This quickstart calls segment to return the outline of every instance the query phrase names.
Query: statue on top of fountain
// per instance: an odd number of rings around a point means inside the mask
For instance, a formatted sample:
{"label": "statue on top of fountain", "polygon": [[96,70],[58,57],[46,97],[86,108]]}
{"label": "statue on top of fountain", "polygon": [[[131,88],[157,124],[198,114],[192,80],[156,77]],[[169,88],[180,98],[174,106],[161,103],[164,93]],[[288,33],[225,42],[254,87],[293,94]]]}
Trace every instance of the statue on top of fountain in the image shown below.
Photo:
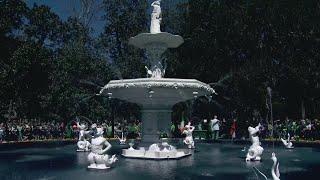
{"label": "statue on top of fountain", "polygon": [[112,146],[111,145],[103,136],[104,131],[103,128],[99,127],[97,127],[96,130],[96,132],[94,136],[91,140],[91,151],[89,155],[88,156],[88,160],[90,163],[91,164],[87,167],[90,169],[106,169],[110,168],[111,164],[112,164],[117,161],[117,159],[115,155],[112,155],[110,158],[109,155],[105,154]]}
{"label": "statue on top of fountain", "polygon": [[161,9],[160,4],[161,0],[157,0],[155,1],[150,5],[154,8],[153,9],[151,15],[151,16],[150,33],[155,34],[155,33],[159,33],[161,32],[160,28],[161,20],[162,20],[161,15]]}
{"label": "statue on top of fountain", "polygon": [[257,133],[261,131],[260,130],[261,125],[259,122],[258,126],[254,127],[249,126],[248,128],[249,136],[251,140],[252,144],[250,147],[246,156],[246,161],[259,161],[261,160],[261,156],[264,150],[261,146],[261,144],[259,140]]}

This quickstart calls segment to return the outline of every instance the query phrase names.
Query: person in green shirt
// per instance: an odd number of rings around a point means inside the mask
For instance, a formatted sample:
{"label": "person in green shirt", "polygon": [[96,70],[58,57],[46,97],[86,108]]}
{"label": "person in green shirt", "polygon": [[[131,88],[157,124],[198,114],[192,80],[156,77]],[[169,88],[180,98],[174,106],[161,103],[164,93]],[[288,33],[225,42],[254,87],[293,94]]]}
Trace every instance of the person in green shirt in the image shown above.
{"label": "person in green shirt", "polygon": [[175,125],[172,121],[170,128],[170,130],[172,137],[174,137],[175,131]]}
{"label": "person in green shirt", "polygon": [[109,139],[112,135],[112,125],[108,124],[106,126],[107,134],[107,136]]}

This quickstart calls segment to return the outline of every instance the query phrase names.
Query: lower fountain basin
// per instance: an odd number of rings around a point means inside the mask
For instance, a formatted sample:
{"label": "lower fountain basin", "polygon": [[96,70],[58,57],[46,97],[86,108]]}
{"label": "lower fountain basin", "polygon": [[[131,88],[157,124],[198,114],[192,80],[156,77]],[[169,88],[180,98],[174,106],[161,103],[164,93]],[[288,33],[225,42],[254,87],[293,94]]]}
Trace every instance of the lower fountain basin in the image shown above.
{"label": "lower fountain basin", "polygon": [[[29,142],[23,149],[21,145],[7,144],[2,144],[0,151],[0,180],[22,179],[26,180],[45,179],[69,179],[86,180],[90,179],[101,180],[111,179],[122,180],[134,180],[151,179],[164,180],[187,179],[193,180],[204,179],[233,180],[250,180],[257,179],[253,166],[258,168],[262,172],[271,177],[270,167],[272,166],[271,153],[275,152],[280,163],[281,180],[299,180],[303,179],[312,180],[319,180],[318,174],[320,165],[320,149],[308,147],[296,147],[293,149],[287,149],[281,144],[273,147],[271,143],[261,142],[264,149],[261,162],[246,162],[244,160],[246,153],[241,151],[244,146],[249,147],[251,143],[243,144],[238,144],[225,142],[221,144],[197,143],[197,148],[193,155],[177,160],[165,160],[153,161],[149,160],[125,158],[121,155],[123,146],[118,145],[118,141],[110,141],[112,147],[108,154],[116,154],[119,159],[113,168],[107,170],[97,171],[89,171],[87,168],[88,164],[87,153],[75,153],[76,147],[74,144],[70,145],[65,145],[54,143],[57,145],[32,144]],[[182,148],[186,146],[181,144],[173,144],[177,147]]]}

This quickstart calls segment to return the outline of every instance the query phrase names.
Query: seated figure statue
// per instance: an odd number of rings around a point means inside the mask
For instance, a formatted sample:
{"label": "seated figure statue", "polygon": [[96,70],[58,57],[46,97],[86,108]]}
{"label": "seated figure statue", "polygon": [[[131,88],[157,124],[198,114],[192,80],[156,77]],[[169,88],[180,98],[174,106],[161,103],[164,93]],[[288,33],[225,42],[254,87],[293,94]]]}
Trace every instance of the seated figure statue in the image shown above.
{"label": "seated figure statue", "polygon": [[78,127],[80,131],[79,132],[78,143],[77,141],[78,150],[76,151],[89,151],[90,146],[90,142],[88,141],[87,140],[85,136],[88,134],[89,134],[90,131],[86,131],[86,125],[84,124],[80,124],[78,121],[77,123],[77,127]]}
{"label": "seated figure statue", "polygon": [[91,141],[91,151],[89,155],[88,156],[88,161],[90,162],[90,166],[89,164],[88,168],[93,169],[106,169],[111,167],[109,166],[118,160],[114,154],[112,157],[109,157],[109,155],[105,154],[112,146],[111,145],[103,136],[103,128],[96,128],[96,133],[94,137]]}
{"label": "seated figure statue", "polygon": [[189,122],[185,127],[182,133],[185,134],[186,134],[186,136],[183,142],[187,145],[189,149],[194,148],[195,148],[194,142],[192,134],[195,128],[194,126],[191,126],[191,122]]}
{"label": "seated figure statue", "polygon": [[259,122],[259,125],[255,127],[253,127],[249,126],[248,128],[249,136],[251,140],[252,144],[248,150],[248,152],[246,156],[246,161],[259,161],[261,160],[261,156],[263,152],[264,149],[260,146],[261,144],[257,135],[257,134],[260,130],[261,125]]}

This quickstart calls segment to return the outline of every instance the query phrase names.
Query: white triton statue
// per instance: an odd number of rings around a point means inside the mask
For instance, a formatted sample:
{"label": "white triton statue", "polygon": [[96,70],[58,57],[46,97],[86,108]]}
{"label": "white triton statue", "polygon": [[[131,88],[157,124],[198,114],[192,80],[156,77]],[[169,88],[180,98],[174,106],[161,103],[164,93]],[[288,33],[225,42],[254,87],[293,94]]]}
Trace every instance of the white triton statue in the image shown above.
{"label": "white triton statue", "polygon": [[105,169],[110,168],[110,165],[117,161],[117,159],[115,155],[109,157],[109,155],[105,154],[112,146],[111,145],[103,136],[103,128],[96,128],[96,133],[94,137],[91,141],[91,151],[89,155],[88,156],[88,160],[90,163],[91,164],[87,167],[90,169]]}
{"label": "white triton statue", "polygon": [[153,7],[153,8],[151,16],[150,33],[155,34],[155,33],[159,33],[161,32],[160,28],[161,20],[162,20],[161,15],[161,9],[160,4],[161,0],[157,0],[155,1],[150,5]]}
{"label": "white triton statue", "polygon": [[127,144],[126,143],[126,138],[124,138],[123,131],[121,133],[121,138],[118,137],[120,144],[121,145]]}
{"label": "white triton statue", "polygon": [[194,148],[195,148],[194,142],[192,134],[195,128],[194,126],[191,126],[191,122],[189,122],[185,127],[185,128],[182,133],[185,134],[186,134],[186,136],[183,142],[187,145],[188,145],[188,147],[189,149]]}
{"label": "white triton statue", "polygon": [[90,131],[86,131],[87,128],[85,124],[80,124],[78,121],[77,123],[77,127],[78,127],[80,131],[79,130],[79,135],[77,144],[78,148],[77,151],[80,152],[89,151],[90,146],[90,142],[88,141],[87,140],[85,136],[90,133]]}
{"label": "white triton statue", "polygon": [[260,144],[259,138],[257,134],[260,130],[261,125],[259,122],[259,125],[254,128],[254,127],[249,126],[248,128],[249,136],[251,140],[252,144],[248,150],[248,152],[246,156],[246,161],[259,161],[261,160],[261,156],[263,152],[264,149],[261,146],[261,142]]}
{"label": "white triton statue", "polygon": [[290,149],[294,148],[293,145],[293,144],[290,140],[290,135],[288,132],[288,139],[286,140],[282,138],[281,139],[281,140],[286,148]]}
{"label": "white triton statue", "polygon": [[[271,170],[272,180],[280,180],[279,164],[279,163],[276,156],[274,152],[273,151],[271,159],[273,160],[273,164]],[[255,167],[252,167],[266,180],[268,180],[267,176]],[[256,174],[257,176],[259,175],[257,174]]]}

